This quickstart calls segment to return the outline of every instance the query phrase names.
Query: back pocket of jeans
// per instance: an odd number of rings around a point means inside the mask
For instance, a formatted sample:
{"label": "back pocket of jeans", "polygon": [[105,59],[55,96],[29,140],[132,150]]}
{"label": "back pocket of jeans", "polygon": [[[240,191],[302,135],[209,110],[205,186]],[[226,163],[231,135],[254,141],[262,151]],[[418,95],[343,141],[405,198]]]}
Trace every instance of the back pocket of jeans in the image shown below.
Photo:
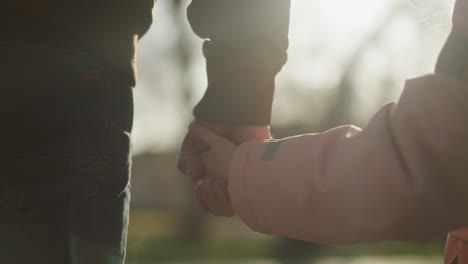
{"label": "back pocket of jeans", "polygon": [[108,158],[109,114],[108,84],[105,64],[101,64],[77,53],[69,52],[46,54],[35,52],[16,52],[11,54],[5,53],[0,54],[0,72],[1,80],[0,91],[1,95],[0,100],[0,153],[6,153],[62,159],[74,159],[105,162]]}

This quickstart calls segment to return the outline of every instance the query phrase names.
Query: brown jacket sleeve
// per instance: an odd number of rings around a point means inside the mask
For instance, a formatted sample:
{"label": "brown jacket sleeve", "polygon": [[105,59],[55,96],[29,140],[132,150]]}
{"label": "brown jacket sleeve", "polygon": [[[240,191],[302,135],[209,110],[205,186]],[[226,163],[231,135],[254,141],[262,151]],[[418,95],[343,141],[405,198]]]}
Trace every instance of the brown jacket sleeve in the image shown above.
{"label": "brown jacket sleeve", "polygon": [[270,123],[271,110],[274,88],[274,79],[287,59],[290,0],[193,0],[188,9],[188,17],[195,33],[206,40],[203,49],[206,58],[208,79],[208,87],[204,96],[194,110],[194,115],[199,119],[213,123],[232,125],[266,125]]}

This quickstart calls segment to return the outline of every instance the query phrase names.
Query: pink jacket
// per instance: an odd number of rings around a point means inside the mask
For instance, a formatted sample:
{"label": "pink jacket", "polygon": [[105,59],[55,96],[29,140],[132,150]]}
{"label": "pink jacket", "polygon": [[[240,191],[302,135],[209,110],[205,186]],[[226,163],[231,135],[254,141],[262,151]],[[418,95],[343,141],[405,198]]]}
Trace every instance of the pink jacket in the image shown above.
{"label": "pink jacket", "polygon": [[[392,240],[425,240],[468,226],[468,83],[437,74],[432,74],[408,81],[399,102],[385,105],[372,119],[364,129],[353,126],[342,126],[323,133],[302,135],[279,140],[252,141],[242,144],[234,154],[229,173],[229,191],[234,210],[243,222],[255,231],[322,243],[343,244]],[[452,263],[458,255],[459,263],[468,263],[468,229],[450,233],[446,251],[446,263]],[[453,31],[468,33],[468,0],[457,0]]]}

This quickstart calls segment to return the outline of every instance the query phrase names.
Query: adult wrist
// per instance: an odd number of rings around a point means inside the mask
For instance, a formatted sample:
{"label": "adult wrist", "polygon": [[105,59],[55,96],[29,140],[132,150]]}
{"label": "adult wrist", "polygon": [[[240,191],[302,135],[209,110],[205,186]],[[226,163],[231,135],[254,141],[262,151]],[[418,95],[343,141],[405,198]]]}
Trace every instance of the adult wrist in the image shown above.
{"label": "adult wrist", "polygon": [[203,120],[196,119],[192,122],[200,123],[199,124],[208,128],[213,131],[213,132],[225,137],[232,141],[233,143],[238,144],[255,139],[267,139],[271,138],[270,129],[268,125],[251,125],[247,126],[239,125],[226,125],[214,123],[207,122]]}

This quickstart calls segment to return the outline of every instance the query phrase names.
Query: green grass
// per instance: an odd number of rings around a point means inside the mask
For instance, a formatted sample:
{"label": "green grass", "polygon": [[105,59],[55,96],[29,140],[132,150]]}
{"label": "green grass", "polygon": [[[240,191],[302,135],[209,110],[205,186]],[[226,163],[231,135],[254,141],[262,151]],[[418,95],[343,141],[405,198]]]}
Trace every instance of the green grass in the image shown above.
{"label": "green grass", "polygon": [[263,241],[246,240],[205,241],[193,242],[182,241],[173,239],[150,238],[142,242],[135,242],[129,241],[128,254],[128,259],[134,261],[179,261],[224,260],[232,260],[230,261],[261,258],[270,255],[270,244]]}
{"label": "green grass", "polygon": [[[128,259],[134,261],[165,261],[169,262],[222,260],[229,261],[272,258],[273,255],[278,255],[273,252],[275,240],[255,240],[249,239],[217,240],[210,240],[194,242],[181,241],[175,239],[149,238],[144,241],[129,241],[128,254]],[[443,241],[439,240],[428,243],[407,243],[389,242],[366,245],[348,246],[324,246],[317,256],[332,256],[345,257],[368,256],[404,256],[408,255],[433,256],[439,256],[443,254],[444,245]]]}
{"label": "green grass", "polygon": [[356,256],[360,255],[371,256],[412,256],[416,255],[425,256],[438,256],[443,255],[445,245],[445,241],[442,239],[438,239],[433,241],[425,243],[394,242],[384,242],[366,245],[344,246],[328,246],[323,253],[328,256]]}
{"label": "green grass", "polygon": [[127,251],[129,262],[151,262],[156,263],[165,262],[216,261],[237,261],[257,259],[273,259],[277,256],[285,255],[292,256],[306,256],[314,254],[319,257],[344,257],[377,256],[390,257],[397,256],[442,256],[444,249],[444,237],[427,243],[410,243],[388,242],[364,245],[346,246],[323,246],[317,251],[312,244],[294,242],[290,240],[283,240],[278,244],[279,238],[272,238],[265,236],[256,235],[241,224],[223,219],[209,218],[210,222],[206,222],[206,239],[195,241],[177,239],[180,235],[180,217],[163,212],[145,211],[134,211],[131,217]]}

